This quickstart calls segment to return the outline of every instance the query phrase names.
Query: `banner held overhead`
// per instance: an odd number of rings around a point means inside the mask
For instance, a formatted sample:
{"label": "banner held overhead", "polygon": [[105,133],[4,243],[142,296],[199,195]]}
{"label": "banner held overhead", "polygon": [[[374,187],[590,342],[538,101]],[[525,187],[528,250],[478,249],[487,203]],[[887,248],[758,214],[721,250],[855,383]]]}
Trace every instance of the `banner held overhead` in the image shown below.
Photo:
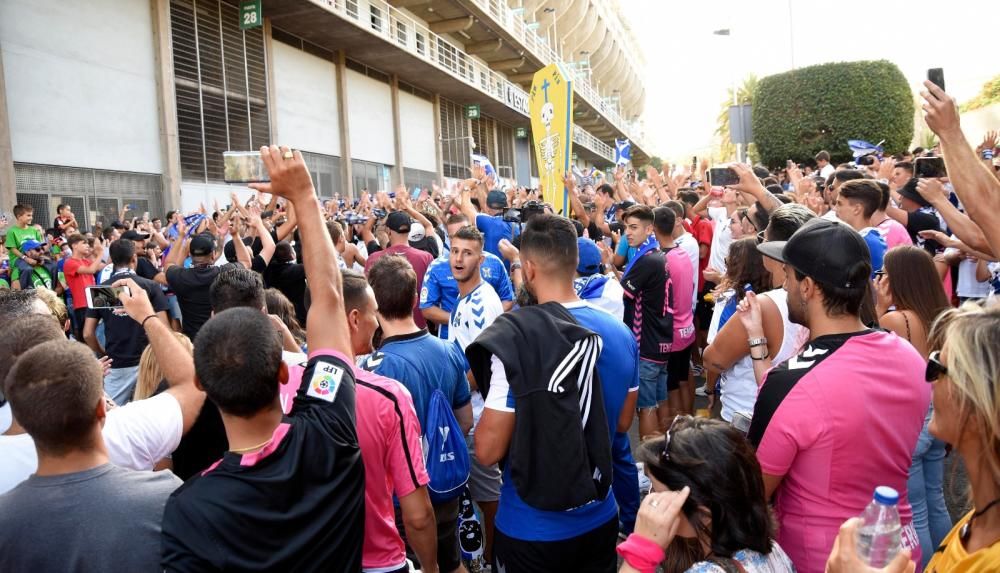
{"label": "banner held overhead", "polygon": [[572,153],[573,92],[571,77],[557,64],[550,64],[534,74],[529,99],[532,133],[544,202],[549,202],[557,213],[568,215],[569,198],[563,183],[563,176],[570,171],[570,164]]}

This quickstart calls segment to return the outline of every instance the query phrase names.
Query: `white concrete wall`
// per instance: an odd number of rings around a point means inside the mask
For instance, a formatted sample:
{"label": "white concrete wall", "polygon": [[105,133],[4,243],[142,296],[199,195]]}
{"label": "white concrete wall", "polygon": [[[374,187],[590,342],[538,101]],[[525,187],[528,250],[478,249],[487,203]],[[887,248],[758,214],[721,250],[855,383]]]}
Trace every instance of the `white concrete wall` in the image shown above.
{"label": "white concrete wall", "polygon": [[405,167],[433,172],[437,172],[435,152],[434,129],[434,107],[433,103],[400,90],[399,97],[401,128],[401,136],[403,151],[403,162]]}
{"label": "white concrete wall", "polygon": [[391,165],[395,165],[395,151],[394,153],[391,89],[389,85],[351,70],[347,69],[347,99],[350,122],[350,145],[353,158]]}
{"label": "white concrete wall", "polygon": [[61,0],[3,0],[0,4],[0,48],[3,52],[6,92],[14,161],[153,173],[162,173],[157,106],[156,66],[150,2],[146,0],[93,0],[83,4]]}
{"label": "white concrete wall", "polygon": [[277,125],[275,130],[281,143],[299,149],[328,155],[341,156],[339,128],[336,67],[333,63],[278,41],[273,41],[273,52]]}

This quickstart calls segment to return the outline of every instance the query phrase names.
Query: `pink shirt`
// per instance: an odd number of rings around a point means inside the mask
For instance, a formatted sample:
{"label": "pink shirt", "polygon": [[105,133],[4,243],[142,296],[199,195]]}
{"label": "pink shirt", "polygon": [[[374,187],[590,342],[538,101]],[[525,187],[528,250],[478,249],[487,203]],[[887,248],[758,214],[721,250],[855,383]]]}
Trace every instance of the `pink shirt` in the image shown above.
{"label": "pink shirt", "polygon": [[[404,386],[398,382],[355,367],[356,421],[359,444],[365,468],[365,529],[362,569],[398,569],[405,564],[405,547],[395,525],[393,497],[402,498],[429,482],[422,455],[421,432],[411,396]],[[294,390],[286,396],[286,388],[298,389],[304,368],[291,366],[289,383],[281,386],[282,406],[286,414],[291,410]]]}
{"label": "pink shirt", "polygon": [[885,239],[887,250],[897,246],[905,246],[913,244],[911,237],[903,225],[890,217],[887,217],[877,225],[878,233]]}
{"label": "pink shirt", "polygon": [[[801,573],[822,573],[842,522],[861,513],[870,501],[876,486],[887,485],[900,492],[899,511],[904,528],[904,543],[917,553],[920,547],[912,526],[912,513],[906,492],[913,452],[929,406],[930,386],[924,380],[925,362],[912,346],[896,335],[880,331],[867,331],[855,334],[821,336],[808,343],[801,353],[769,372],[759,394],[749,437],[760,442],[756,453],[764,474],[784,477],[776,493],[775,508],[780,526],[777,539]],[[758,424],[764,424],[762,436]]]}
{"label": "pink shirt", "polygon": [[695,329],[693,325],[694,270],[691,265],[691,261],[686,252],[680,247],[675,247],[666,252],[666,256],[673,292],[673,340],[671,344],[671,351],[683,350],[693,343],[695,336]]}

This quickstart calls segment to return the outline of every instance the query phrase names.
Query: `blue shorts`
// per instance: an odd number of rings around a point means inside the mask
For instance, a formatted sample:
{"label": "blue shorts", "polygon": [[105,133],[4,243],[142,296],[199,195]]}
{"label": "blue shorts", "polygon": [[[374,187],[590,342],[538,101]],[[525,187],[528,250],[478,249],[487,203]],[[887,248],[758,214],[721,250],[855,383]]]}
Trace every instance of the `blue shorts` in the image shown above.
{"label": "blue shorts", "polygon": [[640,358],[639,367],[639,392],[637,404],[637,408],[655,408],[659,402],[666,401],[667,395],[668,363],[658,363],[646,360]]}

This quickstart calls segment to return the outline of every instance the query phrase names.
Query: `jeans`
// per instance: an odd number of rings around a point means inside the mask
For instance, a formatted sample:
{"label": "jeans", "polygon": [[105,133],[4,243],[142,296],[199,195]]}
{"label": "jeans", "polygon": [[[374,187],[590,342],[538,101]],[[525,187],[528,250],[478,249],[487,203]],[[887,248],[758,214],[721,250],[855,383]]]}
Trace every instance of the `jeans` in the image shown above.
{"label": "jeans", "polygon": [[929,434],[928,426],[933,407],[928,412],[914,452],[907,485],[907,495],[912,508],[914,526],[920,541],[922,558],[919,570],[923,570],[939,545],[953,526],[945,501],[943,491],[943,478],[945,450],[945,443]]}
{"label": "jeans", "polygon": [[641,409],[657,407],[659,403],[664,401],[668,398],[667,389],[667,364],[640,359],[639,368],[640,383],[637,407]]}
{"label": "jeans", "polygon": [[104,379],[104,384],[105,392],[114,400],[117,405],[122,406],[126,404],[132,400],[137,381],[139,366],[134,367],[112,368]]}
{"label": "jeans", "polygon": [[612,489],[619,508],[619,527],[622,532],[629,534],[633,532],[640,501],[638,470],[632,455],[630,441],[628,433],[616,433],[612,445],[613,469],[613,476]]}

